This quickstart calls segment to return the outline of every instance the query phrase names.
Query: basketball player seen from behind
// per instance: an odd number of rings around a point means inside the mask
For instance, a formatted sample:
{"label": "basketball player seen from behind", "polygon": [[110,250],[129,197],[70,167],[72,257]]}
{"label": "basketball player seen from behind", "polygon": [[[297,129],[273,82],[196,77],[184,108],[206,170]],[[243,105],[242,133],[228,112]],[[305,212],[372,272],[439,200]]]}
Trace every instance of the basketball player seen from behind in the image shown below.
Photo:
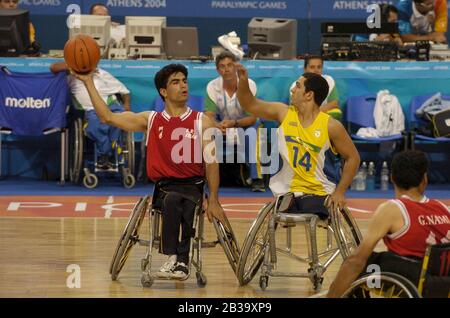
{"label": "basketball player seen from behind", "polygon": [[[155,76],[155,85],[160,95],[165,102],[165,110],[160,113],[149,111],[137,113],[127,111],[120,113],[111,112],[99,94],[94,85],[92,74],[86,75],[75,74],[85,85],[99,118],[102,122],[130,132],[145,132],[147,137],[147,158],[152,159],[147,161],[147,171],[149,178],[156,182],[168,180],[170,191],[175,188],[174,195],[167,194],[164,200],[162,233],[164,244],[162,248],[162,253],[170,256],[160,270],[161,276],[183,279],[188,273],[189,241],[192,222],[187,218],[193,218],[194,207],[176,193],[189,194],[197,198],[203,195],[203,188],[197,180],[203,180],[205,176],[209,191],[206,213],[210,222],[214,216],[224,224],[226,217],[218,199],[219,177],[219,167],[213,152],[201,151],[207,147],[212,150],[210,143],[215,143],[203,133],[207,129],[215,126],[209,117],[190,109],[187,105],[188,96],[187,69],[181,64],[170,64],[161,69]],[[191,153],[181,155],[181,161],[174,144],[186,143],[190,144]],[[179,129],[184,130],[180,140],[173,141],[173,132]],[[181,218],[184,220],[181,242],[178,242]],[[197,155],[194,147],[199,147]],[[188,210],[193,212],[187,217]],[[187,154],[189,160],[185,160]]]}
{"label": "basketball player seen from behind", "polygon": [[[277,121],[280,125],[277,131],[278,143],[278,150],[282,159],[282,169],[271,178],[269,186],[275,196],[291,192],[295,194],[295,206],[293,212],[304,213],[314,213],[323,218],[328,217],[328,211],[324,204],[328,195],[327,207],[344,207],[346,203],[345,198],[345,193],[358,169],[360,160],[359,155],[348,134],[340,122],[320,110],[320,106],[328,93],[328,83],[322,76],[311,73],[306,73],[298,79],[295,86],[292,90],[291,106],[276,102],[266,102],[256,98],[249,89],[247,70],[242,65],[237,64],[239,80],[237,95],[240,103],[245,111],[263,119]],[[345,160],[342,175],[339,180],[339,169],[335,166],[337,153]]]}

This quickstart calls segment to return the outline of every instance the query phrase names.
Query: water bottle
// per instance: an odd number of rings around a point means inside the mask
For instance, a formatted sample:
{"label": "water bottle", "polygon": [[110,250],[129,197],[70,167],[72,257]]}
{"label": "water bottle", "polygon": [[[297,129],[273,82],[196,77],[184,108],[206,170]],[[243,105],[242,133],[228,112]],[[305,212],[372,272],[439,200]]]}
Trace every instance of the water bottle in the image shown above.
{"label": "water bottle", "polygon": [[375,167],[374,162],[370,162],[369,165],[367,173],[366,182],[366,188],[367,190],[371,191],[375,189]]}
{"label": "water bottle", "polygon": [[367,166],[366,162],[363,162],[363,163],[359,170],[358,171],[356,178],[357,179],[356,184],[356,190],[359,191],[364,191],[366,188],[366,182]]}
{"label": "water bottle", "polygon": [[382,191],[384,191],[388,190],[389,186],[389,171],[388,166],[386,161],[384,161],[382,165],[381,174],[381,179],[380,186]]}

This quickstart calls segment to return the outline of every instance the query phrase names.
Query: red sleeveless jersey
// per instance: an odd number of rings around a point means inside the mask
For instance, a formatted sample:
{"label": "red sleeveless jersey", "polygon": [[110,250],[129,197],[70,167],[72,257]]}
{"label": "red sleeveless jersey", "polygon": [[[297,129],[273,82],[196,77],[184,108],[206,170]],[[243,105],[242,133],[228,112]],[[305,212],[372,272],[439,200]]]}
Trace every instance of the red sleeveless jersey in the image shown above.
{"label": "red sleeveless jersey", "polygon": [[172,117],[165,111],[160,113],[152,111],[149,117],[147,133],[147,174],[150,179],[155,182],[163,178],[180,178],[203,177],[205,173],[201,145],[201,139],[202,135],[201,122],[202,113],[187,108],[186,112],[182,115],[178,117]]}
{"label": "red sleeveless jersey", "polygon": [[424,196],[422,200],[418,202],[412,200],[406,196],[403,196],[399,199],[392,200],[401,210],[405,224],[400,230],[384,237],[384,242],[388,250],[402,256],[413,256],[423,258],[427,244],[431,245],[450,242],[450,211],[441,201],[429,199]]}

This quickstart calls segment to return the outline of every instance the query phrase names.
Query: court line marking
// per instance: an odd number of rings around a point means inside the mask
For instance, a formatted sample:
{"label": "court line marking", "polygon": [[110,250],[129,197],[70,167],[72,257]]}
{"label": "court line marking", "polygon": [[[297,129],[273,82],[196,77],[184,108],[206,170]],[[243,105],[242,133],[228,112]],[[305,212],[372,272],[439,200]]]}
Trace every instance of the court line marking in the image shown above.
{"label": "court line marking", "polygon": [[87,207],[87,203],[85,202],[77,202],[76,204],[75,211],[78,212],[85,212]]}
{"label": "court line marking", "polygon": [[[110,218],[112,213],[112,209],[111,208],[107,208],[105,211],[104,218],[108,219]],[[106,203],[109,205],[113,203],[114,203],[114,199],[113,196],[109,196]]]}

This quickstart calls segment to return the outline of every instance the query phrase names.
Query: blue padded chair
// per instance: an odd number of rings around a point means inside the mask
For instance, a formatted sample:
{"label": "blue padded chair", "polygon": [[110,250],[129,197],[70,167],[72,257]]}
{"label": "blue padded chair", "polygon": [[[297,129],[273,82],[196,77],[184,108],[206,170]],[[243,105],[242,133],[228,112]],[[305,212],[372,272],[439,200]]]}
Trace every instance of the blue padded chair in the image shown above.
{"label": "blue padded chair", "polygon": [[356,135],[357,130],[362,127],[370,127],[375,128],[375,122],[373,114],[375,106],[376,98],[376,94],[366,94],[368,95],[349,97],[347,101],[346,113],[347,127],[352,139],[353,140],[359,143],[367,143],[380,144],[381,142],[392,141],[403,141],[406,148],[407,134],[399,134],[386,137],[371,138],[361,137]]}
{"label": "blue padded chair", "polygon": [[[411,136],[410,143],[411,141],[411,146],[414,150],[416,144],[435,144],[446,143],[450,144],[450,138],[442,137],[435,138],[430,136],[427,136],[417,133],[416,129],[424,126],[428,123],[426,121],[416,116],[416,110],[420,108],[424,102],[436,93],[430,94],[417,96],[413,97],[411,103],[409,111],[409,117]],[[450,95],[442,95],[442,99],[446,100],[450,100]]]}
{"label": "blue padded chair", "polygon": [[55,74],[50,72],[36,73],[31,73],[13,72],[2,66],[0,70],[0,173],[1,176],[1,152],[2,134],[20,136],[37,136],[48,135],[59,131],[61,135],[60,172],[60,184],[63,185],[65,181],[65,163],[67,147],[66,140],[66,114],[68,110],[69,100],[69,88],[66,79],[66,74],[62,72]]}
{"label": "blue padded chair", "polygon": [[[187,101],[188,106],[192,109],[200,112],[204,111],[204,98],[203,96],[189,95],[188,102]],[[155,100],[153,110],[160,112],[164,110],[165,104],[161,97],[157,96]]]}

